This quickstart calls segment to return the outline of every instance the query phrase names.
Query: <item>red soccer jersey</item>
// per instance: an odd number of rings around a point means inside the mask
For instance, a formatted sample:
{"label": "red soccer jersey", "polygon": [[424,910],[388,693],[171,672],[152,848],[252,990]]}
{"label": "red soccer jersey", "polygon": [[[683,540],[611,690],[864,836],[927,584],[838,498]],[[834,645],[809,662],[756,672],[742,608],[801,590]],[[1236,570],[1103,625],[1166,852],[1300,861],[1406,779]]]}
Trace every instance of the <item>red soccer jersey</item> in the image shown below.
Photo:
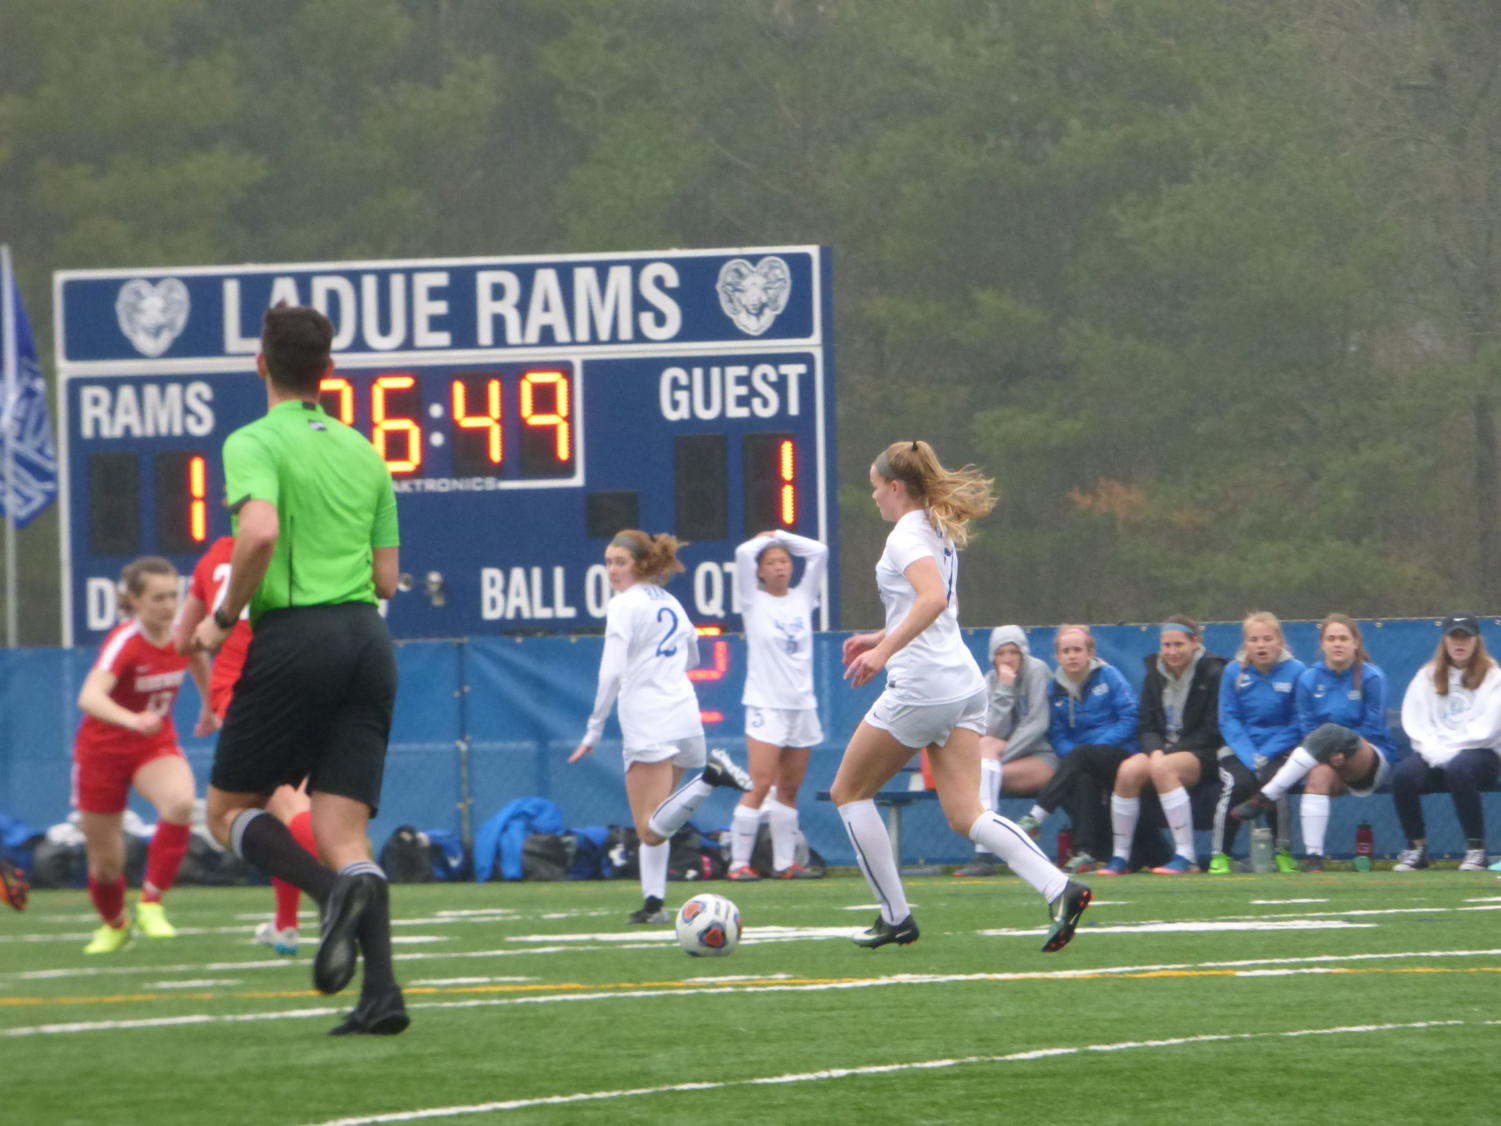
{"label": "red soccer jersey", "polygon": [[135,753],[153,747],[175,747],[178,742],[171,713],[190,658],[178,654],[170,640],[159,647],[146,637],[137,621],[133,619],[116,627],[106,638],[94,667],[114,674],[117,680],[109,695],[113,701],[132,712],[150,711],[163,717],[163,725],[155,735],[146,736],[86,714],[80,726],[75,744],[75,757],[104,753]]}
{"label": "red soccer jersey", "polygon": [[[213,660],[210,687],[213,710],[222,718],[234,685],[241,673],[251,638],[247,608]],[[197,597],[211,614],[221,605],[227,592],[234,542],[232,536],[223,536],[216,540],[194,568],[189,594]]]}

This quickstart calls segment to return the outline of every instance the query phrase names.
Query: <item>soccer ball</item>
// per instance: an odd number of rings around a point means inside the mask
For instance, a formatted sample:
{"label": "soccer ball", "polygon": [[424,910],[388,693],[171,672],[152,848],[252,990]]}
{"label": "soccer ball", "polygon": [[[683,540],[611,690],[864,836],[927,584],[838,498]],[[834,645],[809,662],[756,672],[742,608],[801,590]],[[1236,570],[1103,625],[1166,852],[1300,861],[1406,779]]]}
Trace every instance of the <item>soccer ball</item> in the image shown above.
{"label": "soccer ball", "polygon": [[692,956],[724,956],[730,954],[737,946],[741,933],[741,919],[738,907],[730,900],[717,894],[703,893],[692,897],[683,904],[676,917],[676,932],[679,943],[685,952]]}

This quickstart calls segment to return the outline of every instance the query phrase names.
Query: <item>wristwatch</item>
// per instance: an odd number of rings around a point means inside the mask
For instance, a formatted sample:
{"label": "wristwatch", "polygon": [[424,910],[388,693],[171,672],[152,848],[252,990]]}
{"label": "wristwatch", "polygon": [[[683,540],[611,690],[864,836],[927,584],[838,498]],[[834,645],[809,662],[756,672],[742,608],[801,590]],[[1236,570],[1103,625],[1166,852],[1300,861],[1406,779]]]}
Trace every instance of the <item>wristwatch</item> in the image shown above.
{"label": "wristwatch", "polygon": [[236,624],[236,619],[232,617],[227,617],[224,613],[222,607],[215,609],[212,615],[213,620],[220,629],[227,631],[232,630]]}

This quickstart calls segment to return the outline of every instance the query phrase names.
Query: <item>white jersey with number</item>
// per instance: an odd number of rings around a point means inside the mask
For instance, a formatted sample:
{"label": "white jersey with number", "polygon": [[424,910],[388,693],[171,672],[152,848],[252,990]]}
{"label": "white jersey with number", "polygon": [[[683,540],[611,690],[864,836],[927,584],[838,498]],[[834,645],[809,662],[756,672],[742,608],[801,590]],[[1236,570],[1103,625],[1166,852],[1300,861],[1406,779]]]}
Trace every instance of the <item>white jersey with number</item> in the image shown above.
{"label": "white jersey with number", "polygon": [[887,539],[884,551],[876,567],[877,588],[885,610],[886,633],[893,633],[916,602],[916,591],[904,573],[913,563],[927,556],[935,561],[948,600],[938,618],[887,661],[887,697],[894,702],[916,705],[931,705],[959,701],[986,687],[978,663],[961,638],[957,617],[958,550],[935,530],[921,508],[899,518]]}
{"label": "white jersey with number", "polygon": [[[741,703],[747,706],[786,710],[816,709],[817,702],[813,687],[813,618],[828,557],[828,548],[819,541],[785,532],[748,540],[736,549],[736,581],[748,652],[748,669]],[[780,598],[758,588],[757,560],[762,551],[773,546],[785,548],[791,555],[805,560],[804,572],[796,585]]]}
{"label": "white jersey with number", "polygon": [[594,711],[589,720],[585,742],[597,743],[617,693],[619,698],[619,717],[625,747],[645,747],[704,733],[698,703],[687,671],[698,664],[697,635],[683,607],[673,595],[650,582],[639,582],[612,598],[607,609],[605,644]]}

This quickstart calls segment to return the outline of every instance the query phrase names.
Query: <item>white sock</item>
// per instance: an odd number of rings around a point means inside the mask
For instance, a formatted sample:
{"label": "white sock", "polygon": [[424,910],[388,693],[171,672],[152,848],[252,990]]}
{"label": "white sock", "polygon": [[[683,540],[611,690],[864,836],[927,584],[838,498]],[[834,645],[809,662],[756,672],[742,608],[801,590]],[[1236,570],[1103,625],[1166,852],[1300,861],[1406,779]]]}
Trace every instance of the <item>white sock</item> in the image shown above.
{"label": "white sock", "polygon": [[1035,803],[1028,812],[1028,816],[1034,818],[1039,824],[1047,819],[1051,812],[1047,810]]}
{"label": "white sock", "polygon": [[648,820],[648,826],[655,832],[669,840],[678,830],[684,826],[707,796],[715,789],[699,776],[681,787],[667,798],[652,814]]}
{"label": "white sock", "polygon": [[968,835],[976,844],[1001,858],[1020,877],[1051,902],[1064,890],[1068,877],[1052,864],[1030,836],[1009,820],[993,812],[986,811],[971,825]]}
{"label": "white sock", "polygon": [[1326,794],[1304,794],[1301,803],[1301,820],[1305,851],[1309,855],[1323,856],[1326,832],[1330,814],[1330,797]]}
{"label": "white sock", "polygon": [[980,790],[979,797],[984,810],[993,811],[997,810],[1002,781],[1002,764],[994,759],[981,759],[981,769]]}
{"label": "white sock", "polygon": [[890,924],[901,923],[910,913],[886,828],[874,800],[861,800],[839,806],[838,811],[853,845],[859,867],[880,904],[883,919]]}
{"label": "white sock", "polygon": [[798,813],[795,807],[789,806],[779,801],[768,801],[768,810],[774,870],[781,871],[790,866],[796,859],[796,838],[798,823]]}
{"label": "white sock", "polygon": [[1125,798],[1112,793],[1110,801],[1113,838],[1113,855],[1127,862],[1130,858],[1131,848],[1140,814],[1140,797]]}
{"label": "white sock", "polygon": [[749,865],[758,833],[761,813],[759,809],[741,803],[736,806],[732,819],[731,831],[732,835],[731,866],[732,870]]}
{"label": "white sock", "polygon": [[1187,791],[1181,785],[1164,793],[1159,793],[1159,802],[1174,839],[1176,855],[1196,862],[1191,803]]}
{"label": "white sock", "polygon": [[1290,788],[1302,780],[1318,763],[1301,745],[1292,751],[1288,759],[1269,782],[1261,788],[1264,796],[1274,801],[1284,796]]}
{"label": "white sock", "polygon": [[638,862],[641,888],[644,898],[666,899],[665,891],[670,845],[665,841],[659,845],[640,844],[638,852]]}

